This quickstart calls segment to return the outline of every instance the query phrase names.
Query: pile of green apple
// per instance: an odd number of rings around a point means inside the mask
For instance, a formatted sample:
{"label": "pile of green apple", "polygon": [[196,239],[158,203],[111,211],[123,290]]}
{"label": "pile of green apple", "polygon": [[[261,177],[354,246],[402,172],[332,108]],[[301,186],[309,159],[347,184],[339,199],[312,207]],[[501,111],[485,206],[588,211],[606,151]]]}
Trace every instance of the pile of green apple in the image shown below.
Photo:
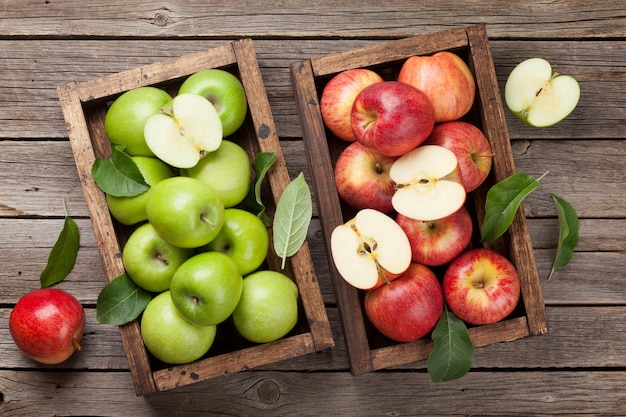
{"label": "pile of green apple", "polygon": [[159,360],[170,364],[188,363],[205,355],[213,344],[220,324],[229,319],[243,338],[254,343],[270,342],[288,334],[298,321],[298,287],[287,275],[264,267],[270,241],[267,228],[261,219],[241,205],[251,186],[251,161],[246,151],[231,138],[244,122],[248,109],[245,91],[239,79],[231,73],[220,69],[209,69],[189,76],[180,86],[174,98],[165,90],[151,86],[128,90],[113,101],[106,114],[104,126],[109,140],[117,147],[121,145],[134,162],[149,186],[148,190],[136,196],[106,196],[111,215],[120,223],[131,227],[131,232],[122,250],[122,259],[127,274],[136,285],[154,294],[141,316],[141,334],[147,349]]}
{"label": "pile of green apple", "polygon": [[350,285],[365,291],[364,306],[367,317],[380,332],[392,340],[405,342],[417,340],[430,334],[438,322],[445,305],[465,323],[479,325],[500,321],[512,313],[520,298],[520,284],[517,271],[508,259],[493,250],[472,247],[473,222],[465,205],[468,195],[483,183],[491,170],[492,152],[489,141],[478,127],[468,122],[466,115],[474,104],[476,88],[474,77],[467,64],[456,54],[446,51],[427,56],[413,56],[403,62],[396,79],[386,79],[371,69],[359,68],[342,71],[329,80],[322,91],[320,109],[326,127],[336,137],[348,143],[337,159],[334,172],[336,188],[342,200],[356,210],[354,217],[334,229],[331,236],[331,255],[337,271]]}

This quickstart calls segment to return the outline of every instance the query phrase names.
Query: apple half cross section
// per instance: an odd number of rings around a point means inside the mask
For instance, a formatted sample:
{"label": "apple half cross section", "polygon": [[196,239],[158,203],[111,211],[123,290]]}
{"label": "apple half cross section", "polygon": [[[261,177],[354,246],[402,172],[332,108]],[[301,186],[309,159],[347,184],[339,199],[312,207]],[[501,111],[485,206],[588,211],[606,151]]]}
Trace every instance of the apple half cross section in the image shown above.
{"label": "apple half cross section", "polygon": [[397,212],[416,220],[429,221],[441,219],[457,211],[465,202],[466,194],[460,174],[457,158],[453,152],[439,145],[422,145],[399,158],[391,165],[389,176],[397,183],[397,188],[392,198],[392,205]]}
{"label": "apple half cross section", "polygon": [[331,252],[335,266],[342,277],[351,285],[359,289],[367,290],[376,288],[396,278],[408,268],[411,262],[411,248],[408,238],[405,233],[393,219],[382,212],[372,209],[362,209],[350,221],[336,227],[331,234]]}
{"label": "apple half cross section", "polygon": [[549,62],[541,58],[530,58],[517,65],[510,74],[505,85],[505,101],[508,107],[516,116],[529,125],[536,127],[547,127],[558,123],[570,114],[577,105],[580,97],[580,88],[578,83],[573,77],[559,74],[553,70]]}
{"label": "apple half cross section", "polygon": [[144,127],[144,134],[146,142],[151,151],[161,160],[177,168],[190,168],[196,165],[200,159],[208,153],[216,150],[220,146],[223,136],[221,121],[218,113],[213,104],[202,96],[190,93],[185,93],[177,96],[157,114],[150,117]]}

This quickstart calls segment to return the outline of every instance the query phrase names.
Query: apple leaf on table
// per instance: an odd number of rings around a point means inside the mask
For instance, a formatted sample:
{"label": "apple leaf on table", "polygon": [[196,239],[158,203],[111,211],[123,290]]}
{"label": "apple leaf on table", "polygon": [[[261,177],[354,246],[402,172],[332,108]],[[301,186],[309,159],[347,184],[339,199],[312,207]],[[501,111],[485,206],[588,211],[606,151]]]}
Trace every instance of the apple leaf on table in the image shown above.
{"label": "apple leaf on table", "polygon": [[548,278],[548,282],[551,278],[555,270],[568,264],[573,255],[573,251],[578,242],[578,219],[577,214],[573,207],[565,200],[553,194],[551,194],[557,209],[559,224],[559,240],[556,255],[550,272]]}
{"label": "apple leaf on table", "polygon": [[96,317],[99,323],[103,324],[120,325],[126,324],[139,316],[143,311],[151,299],[151,294],[147,291],[142,289],[135,284],[127,274],[122,274],[107,284],[101,291],[98,296],[96,308]]}
{"label": "apple leaf on table", "polygon": [[277,154],[274,152],[259,152],[254,159],[252,164],[255,174],[255,180],[244,200],[244,204],[248,209],[250,211],[256,213],[266,226],[271,226],[271,221],[265,212],[265,207],[262,201],[261,190],[262,182],[268,171],[275,162],[277,158]]}
{"label": "apple leaf on table", "polygon": [[447,381],[459,378],[465,375],[471,367],[473,360],[474,348],[466,327],[464,322],[457,317],[445,307],[439,321],[432,333],[432,338],[435,344],[435,346],[428,359],[427,364],[427,370],[433,382]]}
{"label": "apple leaf on table", "polygon": [[92,166],[92,177],[102,191],[110,195],[118,197],[130,197],[138,195],[149,189],[149,187],[136,164],[130,156],[122,150],[124,147],[117,146],[113,148],[111,156],[106,159],[100,158],[96,158]]}
{"label": "apple leaf on table", "polygon": [[40,276],[41,288],[49,287],[63,280],[71,271],[74,267],[76,261],[79,248],[79,231],[76,223],[67,213],[67,208],[66,211],[64,225],[54,245],[49,254],[47,264]]}
{"label": "apple leaf on table", "polygon": [[306,238],[312,214],[312,201],[311,194],[303,174],[302,172],[286,186],[277,205],[273,223],[273,233],[274,247],[276,252],[282,259],[282,268],[285,267],[286,258],[296,253],[304,242]]}
{"label": "apple leaf on table", "polygon": [[508,177],[494,185],[487,192],[485,207],[486,213],[481,229],[481,242],[492,242],[504,234],[511,224],[518,209],[523,199],[533,191],[539,187],[539,181],[545,174],[537,179],[523,172],[519,172]]}

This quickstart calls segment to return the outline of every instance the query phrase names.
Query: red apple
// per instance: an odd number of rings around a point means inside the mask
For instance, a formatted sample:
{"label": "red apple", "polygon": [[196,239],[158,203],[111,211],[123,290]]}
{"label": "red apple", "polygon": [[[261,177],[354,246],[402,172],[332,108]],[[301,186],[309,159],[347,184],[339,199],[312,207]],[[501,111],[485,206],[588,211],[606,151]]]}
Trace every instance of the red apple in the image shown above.
{"label": "red apple", "polygon": [[456,120],[466,114],[473,105],[476,90],[473,74],[465,62],[456,54],[446,51],[442,51],[430,56],[414,56],[407,59],[403,65],[398,76],[398,81],[409,84],[423,91],[431,99],[435,112],[435,121],[440,122]]}
{"label": "red apple", "polygon": [[356,140],[354,136],[350,122],[350,115],[353,103],[355,98],[362,89],[372,84],[383,81],[382,77],[372,70],[361,68],[356,68],[343,71],[334,76],[324,87],[320,101],[320,109],[323,120],[327,128],[340,139],[351,142]]}
{"label": "red apple", "polygon": [[80,350],[79,343],[82,337],[85,324],[85,315],[81,304],[70,294],[62,290],[50,288],[31,291],[20,298],[11,312],[9,319],[9,328],[11,336],[16,344],[27,356],[36,361],[46,364],[58,364],[69,358],[75,350]]}
{"label": "red apple", "polygon": [[413,262],[420,263],[429,266],[439,266],[450,262],[466,249],[470,242],[472,235],[473,227],[471,218],[466,208],[463,206],[452,214],[440,219],[431,221],[423,221],[410,218],[401,214],[397,214],[396,221],[405,232],[411,245]]}
{"label": "red apple", "polygon": [[436,125],[428,139],[423,143],[443,146],[450,150],[456,155],[461,173],[462,181],[467,193],[474,190],[483,183],[491,170],[492,162],[492,150],[488,140],[480,129],[470,123],[459,121],[452,121],[443,123]]}
{"label": "red apple", "polygon": [[338,158],[335,167],[335,181],[338,192],[345,202],[357,209],[370,208],[385,212],[389,212],[393,209],[391,201],[395,190],[395,183],[388,174],[392,164],[397,158],[384,156],[358,142],[354,142],[344,149]]}
{"label": "red apple", "polygon": [[517,271],[510,261],[502,255],[490,249],[479,248],[466,251],[453,261],[445,272],[442,285],[445,299],[448,306],[453,313],[462,320],[469,324],[480,325],[495,323],[507,317],[515,308],[520,297],[520,283]]}
{"label": "red apple", "polygon": [[366,315],[375,327],[383,334],[393,340],[400,342],[409,342],[417,340],[429,334],[435,327],[443,310],[443,297],[441,287],[434,273],[426,266],[413,262],[402,275],[389,283],[366,293],[364,301]]}
{"label": "red apple", "polygon": [[352,129],[357,140],[366,146],[385,156],[400,156],[412,150],[425,141],[432,131],[435,122],[433,106],[429,98],[421,91],[407,84],[394,81],[384,81],[364,88],[355,98],[351,114]]}

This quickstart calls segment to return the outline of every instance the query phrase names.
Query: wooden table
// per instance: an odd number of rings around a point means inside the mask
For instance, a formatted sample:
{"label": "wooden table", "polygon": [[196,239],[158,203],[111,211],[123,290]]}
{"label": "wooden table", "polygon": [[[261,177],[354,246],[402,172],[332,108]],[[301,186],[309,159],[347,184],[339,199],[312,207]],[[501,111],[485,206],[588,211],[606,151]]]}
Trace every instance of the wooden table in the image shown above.
{"label": "wooden table", "polygon": [[[1,416],[80,415],[104,416],[237,415],[265,416],[492,415],[626,415],[626,168],[626,6],[619,0],[586,1],[404,1],[234,2],[230,0],[165,2],[49,0],[0,1],[0,396]],[[573,75],[581,83],[582,95],[577,109],[563,122],[546,130],[527,127],[505,110],[518,170],[537,176],[549,171],[540,188],[524,201],[547,309],[549,334],[477,349],[472,372],[458,380],[436,384],[430,381],[423,362],[357,376],[350,374],[318,218],[313,218],[309,240],[337,346],[331,349],[274,365],[144,397],[136,397],[118,329],[100,324],[95,319],[95,300],[106,280],[93,234],[56,92],[56,86],[72,81],[82,81],[218,45],[242,37],[252,37],[291,175],[304,171],[309,176],[288,70],[292,61],[413,35],[429,33],[475,23],[486,23],[501,91],[509,71],[521,60],[535,55],[549,59],[560,72]],[[39,286],[39,277],[64,221],[63,200],[81,230],[81,245],[75,269],[59,287],[72,292],[86,308],[87,324],[83,350],[59,366],[40,366],[19,353],[8,332],[9,312],[21,295]],[[572,204],[580,216],[580,241],[571,263],[546,280],[556,249],[558,225],[550,193],[558,194]]]}

